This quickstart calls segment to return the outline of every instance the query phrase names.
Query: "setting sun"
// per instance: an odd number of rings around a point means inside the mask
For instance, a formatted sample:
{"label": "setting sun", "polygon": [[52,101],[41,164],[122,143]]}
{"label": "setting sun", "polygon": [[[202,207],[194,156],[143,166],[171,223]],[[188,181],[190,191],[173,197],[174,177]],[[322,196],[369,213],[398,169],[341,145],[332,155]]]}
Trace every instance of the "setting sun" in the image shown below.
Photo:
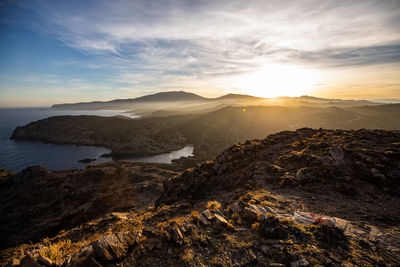
{"label": "setting sun", "polygon": [[310,90],[320,81],[320,74],[315,71],[297,66],[278,64],[270,64],[262,67],[259,71],[239,76],[234,82],[239,88],[249,94],[261,97],[298,96],[309,94]]}

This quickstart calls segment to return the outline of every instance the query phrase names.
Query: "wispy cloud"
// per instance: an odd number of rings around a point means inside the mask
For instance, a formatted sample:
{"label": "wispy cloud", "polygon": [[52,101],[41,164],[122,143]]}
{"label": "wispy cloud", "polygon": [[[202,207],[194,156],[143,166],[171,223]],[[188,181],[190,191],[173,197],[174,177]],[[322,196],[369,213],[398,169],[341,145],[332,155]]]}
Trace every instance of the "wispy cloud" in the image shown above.
{"label": "wispy cloud", "polygon": [[327,1],[311,0],[300,1],[256,0],[252,1],[240,0],[224,1],[160,0],[70,1],[37,1],[25,8],[33,9],[44,19],[36,23],[65,44],[87,55],[95,56],[84,60],[67,60],[56,64],[63,65],[78,65],[90,68],[104,68],[113,70],[113,76],[108,81],[120,84],[122,91],[138,88],[183,88],[200,86],[216,88],[226,79],[261,69],[266,64],[297,64],[321,68],[356,67],[362,65],[371,65],[400,62],[400,2],[396,0],[366,0],[362,1],[340,0]]}

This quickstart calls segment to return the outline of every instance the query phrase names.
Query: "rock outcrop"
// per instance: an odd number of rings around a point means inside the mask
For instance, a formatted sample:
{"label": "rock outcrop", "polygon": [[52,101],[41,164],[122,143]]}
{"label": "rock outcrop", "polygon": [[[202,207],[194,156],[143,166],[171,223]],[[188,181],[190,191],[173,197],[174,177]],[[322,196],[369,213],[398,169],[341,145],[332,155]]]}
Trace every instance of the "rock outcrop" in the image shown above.
{"label": "rock outcrop", "polygon": [[[11,139],[33,141],[39,141],[48,143],[103,146],[111,149],[113,156],[125,155],[136,156],[152,155],[164,153],[183,148],[188,143],[181,133],[169,128],[174,125],[168,122],[172,119],[149,118],[137,120],[115,117],[83,116],[56,116],[30,123],[28,125],[17,127],[12,134]],[[173,122],[179,122],[179,116]]]}
{"label": "rock outcrop", "polygon": [[90,165],[84,170],[51,172],[40,166],[29,167],[17,174],[10,174],[0,180],[0,230],[0,237],[1,249],[29,241],[35,242],[46,236],[53,236],[61,230],[67,230],[114,211],[128,211],[132,209],[140,209],[153,205],[162,189],[162,181],[179,173],[171,165],[154,164],[123,162],[112,162],[99,165]]}
{"label": "rock outcrop", "polygon": [[[317,130],[304,128],[293,132],[282,132],[269,136],[265,139],[248,141],[235,145],[225,151],[214,161],[205,162],[181,174],[149,164],[120,166],[121,170],[107,171],[112,173],[112,183],[107,185],[115,200],[127,198],[132,206],[86,220],[76,227],[67,229],[33,244],[25,244],[1,251],[2,263],[13,265],[29,261],[31,265],[46,265],[44,259],[57,266],[279,266],[396,266],[400,260],[399,174],[400,160],[400,132],[377,130],[344,131],[340,130]],[[151,190],[149,194],[144,188],[135,191],[136,195],[151,196],[149,200],[135,206],[136,202],[125,195],[123,188],[127,188],[129,179],[123,177],[133,172],[146,181],[163,180],[163,189]],[[44,184],[51,184],[51,177],[56,175],[40,168],[29,170],[36,177],[43,177]],[[31,184],[30,178],[23,178],[23,173],[6,175],[0,180]],[[100,170],[109,165],[99,165],[81,171],[80,175],[93,169],[99,172],[96,176],[104,177]],[[86,195],[96,196],[97,188],[87,188]],[[30,209],[37,209],[49,199],[42,199]],[[164,174],[154,177],[153,172],[161,169]],[[100,207],[107,207],[105,201],[96,203]],[[17,201],[24,203],[25,199],[23,193]],[[157,197],[156,206],[149,205]],[[118,164],[113,162],[112,168],[117,168]]]}

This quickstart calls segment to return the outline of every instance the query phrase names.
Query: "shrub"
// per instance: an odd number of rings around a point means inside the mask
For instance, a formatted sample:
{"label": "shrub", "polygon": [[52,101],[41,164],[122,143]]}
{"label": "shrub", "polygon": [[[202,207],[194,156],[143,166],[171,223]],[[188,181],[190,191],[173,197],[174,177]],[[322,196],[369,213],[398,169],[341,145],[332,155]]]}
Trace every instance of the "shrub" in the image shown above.
{"label": "shrub", "polygon": [[194,253],[192,249],[186,249],[182,255],[181,254],[181,259],[186,262],[188,262],[192,261],[194,257]]}
{"label": "shrub", "polygon": [[254,222],[251,226],[251,229],[254,231],[259,231],[260,229],[260,224],[261,223],[257,222],[255,224]]}
{"label": "shrub", "polygon": [[40,255],[47,258],[51,260],[55,263],[61,265],[64,261],[64,255],[68,253],[68,252],[71,248],[71,240],[61,240],[57,242],[52,244],[48,239],[44,239],[43,242],[46,245],[39,245],[39,251],[38,251]]}
{"label": "shrub", "polygon": [[197,224],[198,225],[200,220],[200,216],[198,211],[195,210],[191,212],[191,216],[193,223]]}
{"label": "shrub", "polygon": [[221,204],[217,201],[210,201],[208,202],[207,203],[207,207],[206,205],[207,209],[209,209],[210,211],[219,210],[221,208]]}

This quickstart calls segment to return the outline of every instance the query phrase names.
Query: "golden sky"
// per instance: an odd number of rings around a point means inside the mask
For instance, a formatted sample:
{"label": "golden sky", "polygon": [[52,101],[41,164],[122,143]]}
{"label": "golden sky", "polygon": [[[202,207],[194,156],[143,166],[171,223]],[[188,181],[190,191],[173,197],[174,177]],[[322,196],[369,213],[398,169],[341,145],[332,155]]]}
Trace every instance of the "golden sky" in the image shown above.
{"label": "golden sky", "polygon": [[400,98],[400,4],[399,0],[375,1],[344,1],[340,0],[324,1],[309,0],[305,1],[247,1],[243,0],[221,1],[162,0],[122,1],[25,1],[3,1],[0,5],[0,106],[37,106],[63,102],[71,102],[135,97],[160,91],[183,90],[206,96],[218,96],[228,93],[241,93],[266,97],[311,95],[321,97],[351,99]]}

